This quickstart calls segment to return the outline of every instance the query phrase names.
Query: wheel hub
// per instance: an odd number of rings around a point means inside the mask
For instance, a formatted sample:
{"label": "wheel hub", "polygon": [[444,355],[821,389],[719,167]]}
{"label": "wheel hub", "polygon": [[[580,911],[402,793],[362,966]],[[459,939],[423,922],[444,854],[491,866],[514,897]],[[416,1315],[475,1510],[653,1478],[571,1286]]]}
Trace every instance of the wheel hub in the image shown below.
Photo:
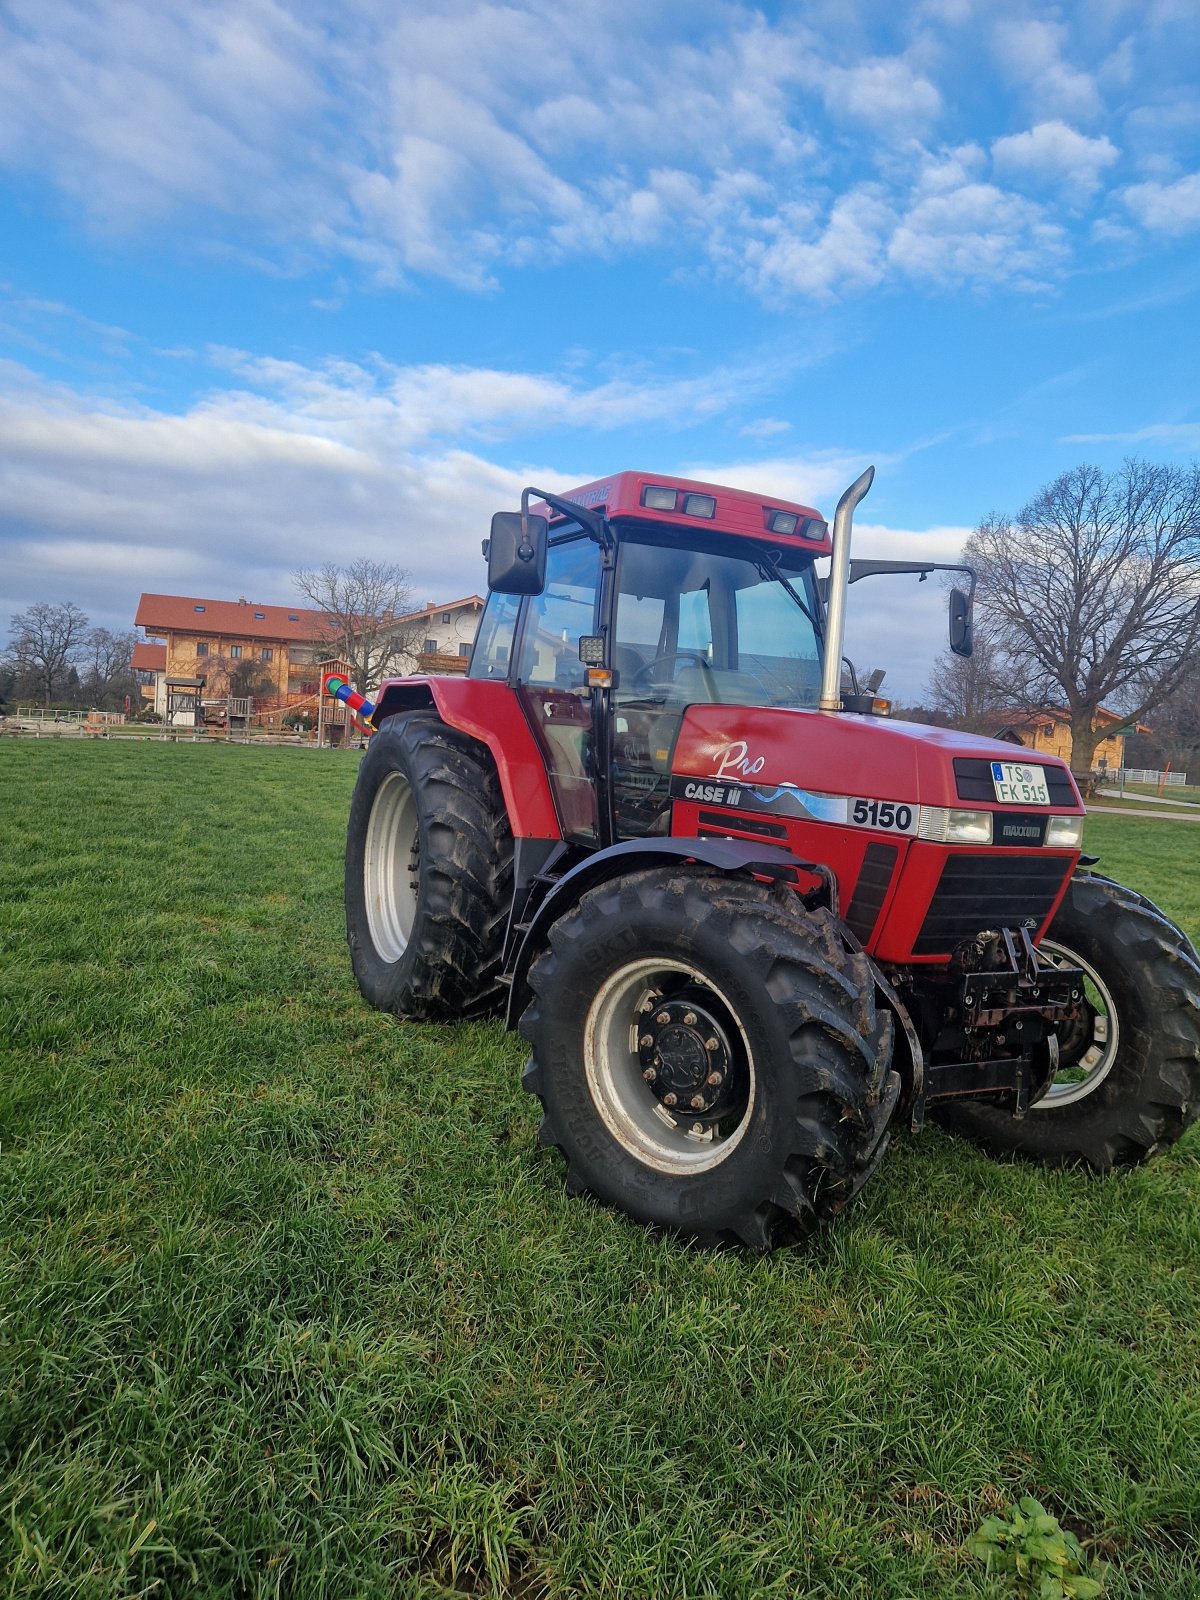
{"label": "wheel hub", "polygon": [[667,999],[648,997],[639,1007],[637,1049],[642,1075],[655,1097],[673,1117],[712,1119],[730,1097],[733,1056],[725,1030],[695,993],[684,991]]}

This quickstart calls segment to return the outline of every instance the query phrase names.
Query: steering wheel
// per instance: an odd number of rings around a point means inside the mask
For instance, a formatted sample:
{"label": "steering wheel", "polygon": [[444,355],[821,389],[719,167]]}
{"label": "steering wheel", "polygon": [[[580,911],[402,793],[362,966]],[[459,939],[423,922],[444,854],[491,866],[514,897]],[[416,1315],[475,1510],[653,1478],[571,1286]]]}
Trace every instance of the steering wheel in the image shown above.
{"label": "steering wheel", "polygon": [[678,649],[673,651],[664,652],[638,670],[634,675],[634,684],[642,683],[652,685],[659,681],[658,677],[659,669],[666,664],[672,664],[682,659],[690,660],[711,673],[713,669],[711,663],[701,651],[686,649]]}

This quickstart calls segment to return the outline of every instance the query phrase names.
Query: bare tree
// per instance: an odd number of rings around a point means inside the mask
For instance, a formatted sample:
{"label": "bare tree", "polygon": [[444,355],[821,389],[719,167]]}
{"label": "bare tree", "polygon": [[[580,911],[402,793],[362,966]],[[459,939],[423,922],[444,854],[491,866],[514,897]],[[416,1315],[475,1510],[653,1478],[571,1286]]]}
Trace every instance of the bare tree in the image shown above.
{"label": "bare tree", "polygon": [[31,681],[45,706],[50,706],[56,688],[64,683],[69,670],[79,657],[88,623],[88,616],[71,601],[55,605],[40,601],[12,616],[9,654],[17,673]]}
{"label": "bare tree", "polygon": [[136,695],[136,687],[132,667],[132,653],[138,637],[132,632],[114,634],[106,628],[95,628],[88,634],[83,644],[82,661],[84,666],[83,687],[94,705],[101,706],[106,702],[119,701],[127,694]]}
{"label": "bare tree", "polygon": [[994,627],[981,615],[975,630],[973,655],[964,658],[947,649],[936,661],[926,687],[926,698],[931,709],[943,713],[950,726],[972,733],[993,734],[1004,711],[1019,704]]}
{"label": "bare tree", "polygon": [[324,640],[331,654],[345,658],[359,692],[370,695],[386,677],[415,664],[424,635],[424,622],[401,620],[414,608],[408,572],[395,565],[360,558],[344,566],[328,564],[317,570],[302,570],[294,575],[294,584],[312,606],[328,618]]}
{"label": "bare tree", "polygon": [[1015,517],[990,515],[969,538],[963,555],[980,573],[980,610],[995,626],[998,643],[1009,660],[1017,697],[1063,707],[1071,721],[1073,770],[1082,777],[1090,772],[1098,738],[1115,730],[1095,727],[1095,712],[1106,701],[1120,705],[1129,727],[1175,691],[1200,641],[1200,467],[1182,468],[1129,460],[1114,474],[1089,465],[1078,466],[1048,485]]}
{"label": "bare tree", "polygon": [[1127,764],[1131,766],[1159,767],[1169,762],[1175,771],[1188,772],[1195,781],[1200,781],[1200,660],[1196,660],[1175,692],[1159,704],[1153,715],[1150,733],[1134,735],[1127,743]]}

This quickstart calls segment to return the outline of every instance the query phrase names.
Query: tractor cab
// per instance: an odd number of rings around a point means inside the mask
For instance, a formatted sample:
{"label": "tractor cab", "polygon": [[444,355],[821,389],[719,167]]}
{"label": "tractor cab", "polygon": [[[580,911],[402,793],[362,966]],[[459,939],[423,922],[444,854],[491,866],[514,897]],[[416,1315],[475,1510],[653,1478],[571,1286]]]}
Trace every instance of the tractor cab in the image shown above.
{"label": "tractor cab", "polygon": [[[605,843],[669,831],[671,759],[685,711],[693,704],[817,707],[821,690],[823,623],[813,558],[830,551],[827,526],[810,507],[763,500],[740,491],[624,473],[547,505],[550,516],[525,513],[534,537],[544,541],[544,580],[539,593],[517,593],[491,587],[468,676],[511,684],[541,745],[567,838],[581,844]],[[489,564],[499,556],[494,533]],[[607,513],[602,522],[593,509],[598,503]],[[502,570],[491,581],[510,581]]]}

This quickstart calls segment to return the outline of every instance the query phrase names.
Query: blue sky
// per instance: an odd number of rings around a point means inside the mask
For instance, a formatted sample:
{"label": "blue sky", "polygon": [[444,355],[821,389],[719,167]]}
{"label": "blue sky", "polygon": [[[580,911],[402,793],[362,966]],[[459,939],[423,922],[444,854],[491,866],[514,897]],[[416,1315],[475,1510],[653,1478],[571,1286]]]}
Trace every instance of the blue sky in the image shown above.
{"label": "blue sky", "polygon": [[[31,601],[73,599],[105,626],[128,627],[142,589],[287,603],[295,568],[364,553],[408,568],[417,604],[479,590],[485,524],[529,482],[561,489],[626,466],[679,471],[833,508],[840,489],[872,460],[877,481],[859,516],[861,553],[952,557],[982,515],[1017,508],[1054,475],[1082,460],[1190,459],[1199,451],[1200,33],[1193,0],[1097,0],[1079,6],[955,1],[755,7],[695,0],[514,0],[508,5],[382,0],[5,0],[0,28],[0,622]],[[903,697],[917,696],[944,635],[944,598],[934,585],[878,580],[855,588],[850,649]]]}

